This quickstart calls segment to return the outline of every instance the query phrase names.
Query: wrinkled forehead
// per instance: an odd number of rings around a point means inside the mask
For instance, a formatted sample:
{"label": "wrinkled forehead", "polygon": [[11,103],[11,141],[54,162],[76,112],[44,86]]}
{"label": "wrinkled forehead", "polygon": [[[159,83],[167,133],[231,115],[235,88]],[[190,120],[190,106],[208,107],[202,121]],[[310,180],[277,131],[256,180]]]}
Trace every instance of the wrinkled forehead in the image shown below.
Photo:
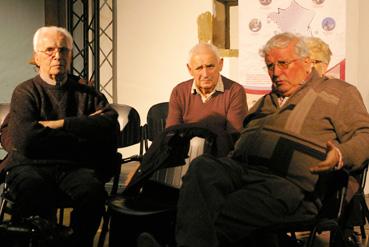
{"label": "wrinkled forehead", "polygon": [[191,58],[189,62],[190,66],[195,67],[197,67],[203,65],[217,65],[219,62],[219,60],[217,56],[212,52],[200,52],[195,54],[191,57]]}
{"label": "wrinkled forehead", "polygon": [[65,47],[70,48],[73,46],[72,45],[64,33],[57,31],[50,31],[48,32],[44,32],[40,33],[39,39],[38,42],[38,48],[57,47]]}
{"label": "wrinkled forehead", "polygon": [[293,59],[300,58],[296,52],[296,50],[295,48],[296,42],[291,42],[287,44],[289,45],[277,47],[279,46],[272,47],[269,49],[265,55],[265,61],[269,61],[273,62],[278,61],[287,61]]}

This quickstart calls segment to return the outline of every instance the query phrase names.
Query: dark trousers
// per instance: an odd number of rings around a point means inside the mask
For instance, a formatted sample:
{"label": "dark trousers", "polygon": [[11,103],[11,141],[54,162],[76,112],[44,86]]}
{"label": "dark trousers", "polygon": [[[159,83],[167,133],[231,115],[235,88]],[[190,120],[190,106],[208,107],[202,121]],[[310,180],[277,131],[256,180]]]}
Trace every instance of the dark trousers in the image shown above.
{"label": "dark trousers", "polygon": [[60,197],[64,197],[71,201],[73,208],[71,221],[71,225],[75,233],[74,238],[75,246],[90,247],[93,245],[93,238],[99,226],[101,218],[105,209],[106,192],[103,184],[96,176],[94,170],[83,168],[78,168],[74,169],[62,166],[28,166],[18,166],[10,169],[7,179],[10,197],[14,200],[14,206],[13,217],[16,219],[37,215],[50,220],[55,219],[55,209],[57,206],[57,202]]}
{"label": "dark trousers", "polygon": [[296,186],[287,180],[269,173],[247,168],[243,165],[229,158],[217,159],[210,156],[201,156],[192,162],[188,171],[183,180],[178,203],[176,234],[177,246],[198,247],[235,246],[249,238],[254,231],[279,223],[296,219],[310,218],[317,214],[316,206],[311,202],[304,202],[304,193]]}

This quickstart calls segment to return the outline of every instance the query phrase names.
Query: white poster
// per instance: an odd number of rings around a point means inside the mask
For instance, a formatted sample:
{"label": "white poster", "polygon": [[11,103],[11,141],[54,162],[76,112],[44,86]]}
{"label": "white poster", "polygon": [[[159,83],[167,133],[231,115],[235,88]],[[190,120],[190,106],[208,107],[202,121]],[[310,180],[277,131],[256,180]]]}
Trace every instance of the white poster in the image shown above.
{"label": "white poster", "polygon": [[319,37],[329,45],[332,52],[333,53],[327,74],[338,78],[345,79],[345,49],[346,5],[345,0],[239,0],[239,80],[244,86],[248,95],[249,107],[262,95],[269,92],[271,88],[271,82],[267,72],[263,58],[259,55],[259,51],[267,41],[275,34],[283,32],[292,32],[307,36]]}

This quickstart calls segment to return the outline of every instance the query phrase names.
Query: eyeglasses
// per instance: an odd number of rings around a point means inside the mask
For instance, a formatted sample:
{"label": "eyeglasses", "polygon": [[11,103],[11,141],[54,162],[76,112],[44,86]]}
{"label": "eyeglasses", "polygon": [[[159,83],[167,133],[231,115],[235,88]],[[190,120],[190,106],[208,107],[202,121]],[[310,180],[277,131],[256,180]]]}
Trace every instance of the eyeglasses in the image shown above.
{"label": "eyeglasses", "polygon": [[41,52],[49,56],[53,56],[54,55],[58,52],[62,55],[66,55],[67,53],[71,51],[72,50],[66,47],[49,47],[44,50],[40,50],[37,52]]}
{"label": "eyeglasses", "polygon": [[284,69],[282,70],[288,69],[288,68],[290,64],[295,62],[303,58],[296,58],[298,59],[294,59],[290,61],[278,61],[275,63],[270,63],[266,65],[268,70],[270,70],[268,71],[274,70],[275,66],[277,65],[279,69]]}
{"label": "eyeglasses", "polygon": [[323,63],[323,61],[319,60],[311,60],[312,63],[315,64]]}

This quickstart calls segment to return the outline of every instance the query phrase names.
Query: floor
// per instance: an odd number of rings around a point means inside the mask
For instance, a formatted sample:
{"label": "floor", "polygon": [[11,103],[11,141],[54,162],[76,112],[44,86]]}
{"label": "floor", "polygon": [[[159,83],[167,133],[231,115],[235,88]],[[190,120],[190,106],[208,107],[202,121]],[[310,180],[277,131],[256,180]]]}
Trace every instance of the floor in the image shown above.
{"label": "floor", "polygon": [[[316,241],[315,242],[314,247],[329,247],[329,234],[328,232],[324,232],[319,235],[318,236]],[[363,247],[369,247],[369,224],[365,225],[366,239],[362,238],[360,232],[360,228],[358,227],[354,229],[357,234],[358,232],[358,235],[362,243]],[[308,233],[298,233],[297,236],[300,239],[306,239],[308,235]],[[95,242],[94,247],[97,247],[98,238],[100,235],[100,228],[95,238]],[[104,247],[108,247],[108,242],[109,236],[107,235]],[[366,199],[369,206],[369,195],[367,195]]]}
{"label": "floor", "polygon": [[[314,247],[329,247],[329,233],[327,232],[322,232],[324,233],[320,234],[315,242]],[[361,239],[361,235],[360,237],[363,247],[369,247],[369,227],[367,224],[365,227],[366,233],[367,235],[365,239]],[[308,233],[301,233],[297,235],[299,239],[306,239]],[[100,235],[100,230],[99,230],[95,238],[95,240],[94,247],[97,247],[98,239]],[[104,245],[104,247],[108,247],[108,242],[109,236],[107,235]],[[358,233],[360,233],[360,229],[358,228],[354,230]],[[123,242],[122,245],[123,246],[124,246]]]}
{"label": "floor", "polygon": [[[314,244],[314,247],[329,247],[329,233],[327,232],[323,232],[322,234],[318,235],[318,237]],[[367,225],[366,224],[365,229],[367,235],[365,239],[362,239],[360,234],[360,230],[359,228],[355,228],[355,232],[358,233],[360,239],[363,247],[369,247],[369,226]],[[308,234],[309,233],[299,233],[301,234],[297,235],[299,239],[306,239]]]}
{"label": "floor", "polygon": [[[315,243],[314,247],[327,247],[329,246],[328,242],[329,238],[329,234],[328,232],[324,232],[319,235],[318,236],[317,240]],[[367,235],[365,239],[361,239],[361,238],[360,234],[359,235],[360,238],[363,245],[363,247],[369,247],[369,224],[365,225],[365,231]],[[69,224],[69,220],[70,210],[66,209],[64,213],[65,217],[64,219],[65,224]],[[94,246],[95,247],[97,247],[98,241],[101,231],[101,227],[100,227],[95,237]],[[298,233],[297,236],[299,239],[303,239],[307,238],[308,234],[309,233]],[[105,240],[104,247],[108,247],[109,239],[109,234],[107,234]],[[360,228],[355,228],[356,233],[361,233],[360,232]],[[367,197],[367,201],[369,204],[369,197]],[[122,243],[122,246],[124,246],[124,243]]]}

